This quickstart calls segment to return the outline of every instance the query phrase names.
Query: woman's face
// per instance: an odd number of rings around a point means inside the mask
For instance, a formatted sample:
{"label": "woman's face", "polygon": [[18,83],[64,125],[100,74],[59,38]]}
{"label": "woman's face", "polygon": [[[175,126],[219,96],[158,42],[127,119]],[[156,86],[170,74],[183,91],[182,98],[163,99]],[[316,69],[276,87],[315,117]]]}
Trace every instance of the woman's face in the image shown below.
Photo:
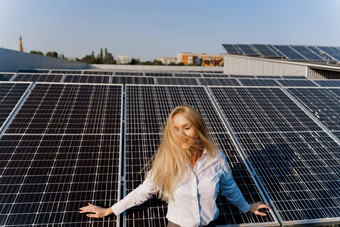
{"label": "woman's face", "polygon": [[[197,139],[198,138],[194,127],[187,119],[182,113],[178,113],[173,116],[173,121],[176,131],[180,132],[181,133],[185,136],[193,139]],[[185,138],[183,139],[182,148],[187,149],[190,147],[191,140]]]}

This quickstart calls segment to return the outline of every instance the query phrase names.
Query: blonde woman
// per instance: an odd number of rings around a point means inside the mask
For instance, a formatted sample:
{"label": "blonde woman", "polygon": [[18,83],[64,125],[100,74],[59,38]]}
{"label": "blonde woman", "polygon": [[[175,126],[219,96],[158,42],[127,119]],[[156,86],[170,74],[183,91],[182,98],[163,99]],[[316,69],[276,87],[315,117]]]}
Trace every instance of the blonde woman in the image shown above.
{"label": "blonde woman", "polygon": [[167,211],[168,226],[172,227],[179,226],[215,226],[215,220],[218,216],[219,212],[216,204],[216,200],[219,189],[221,189],[222,194],[243,213],[250,212],[258,215],[267,216],[258,210],[264,208],[269,209],[268,204],[257,203],[251,204],[247,203],[233,179],[232,175],[225,156],[221,151],[218,151],[211,137],[208,132],[201,116],[195,109],[189,106],[177,106],[168,116],[161,143],[156,153],[151,169],[149,170],[143,183],[114,205],[108,208],[104,208],[90,204],[87,206],[80,208],[80,213],[88,213],[87,217],[100,218],[112,214],[118,215],[131,207],[141,204],[155,194],[168,203],[168,213]]}

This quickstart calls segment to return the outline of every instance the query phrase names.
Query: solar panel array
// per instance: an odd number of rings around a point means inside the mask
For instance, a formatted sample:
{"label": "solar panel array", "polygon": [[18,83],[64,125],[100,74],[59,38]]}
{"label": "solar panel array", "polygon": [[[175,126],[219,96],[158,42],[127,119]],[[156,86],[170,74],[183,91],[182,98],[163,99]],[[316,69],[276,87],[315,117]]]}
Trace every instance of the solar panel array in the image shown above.
{"label": "solar panel array", "polygon": [[[217,201],[220,212],[217,225],[289,225],[315,223],[322,225],[340,223],[340,142],[339,106],[340,89],[337,80],[312,81],[302,76],[251,76],[225,75],[214,72],[210,74],[199,72],[116,72],[88,70],[24,69],[15,73],[0,73],[6,81],[0,83],[0,191],[0,226],[81,226],[166,226],[167,204],[154,197],[142,205],[128,210],[118,217],[112,215],[103,219],[90,219],[78,213],[78,209],[89,202],[102,206],[109,207],[139,185],[143,180],[151,159],[160,143],[164,122],[171,109],[178,105],[189,104],[196,108],[202,115],[215,142],[226,155],[235,180],[248,202],[268,201],[272,209],[266,217],[243,214],[219,194]],[[278,53],[274,46],[258,46],[262,52]],[[304,56],[310,54],[304,47],[291,46],[289,50],[304,52]],[[236,51],[250,53],[249,48],[238,44]],[[263,54],[253,49],[258,55]]]}
{"label": "solar panel array", "polygon": [[331,60],[336,62],[340,62],[340,49],[336,47],[322,46],[313,46],[291,45],[276,45],[254,44],[222,44],[228,54],[241,54],[249,56],[259,56],[271,58],[279,58],[283,57],[289,60],[300,61],[326,62],[327,60]]}

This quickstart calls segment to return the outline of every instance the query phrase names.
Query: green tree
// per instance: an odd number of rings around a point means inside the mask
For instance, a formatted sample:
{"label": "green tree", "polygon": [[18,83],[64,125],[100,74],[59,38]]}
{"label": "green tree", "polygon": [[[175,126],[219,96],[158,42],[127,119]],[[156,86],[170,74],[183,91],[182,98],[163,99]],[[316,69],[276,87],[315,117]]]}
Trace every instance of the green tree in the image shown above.
{"label": "green tree", "polygon": [[50,57],[58,58],[58,53],[54,51],[52,52],[48,52],[44,55]]}
{"label": "green tree", "polygon": [[43,55],[41,56],[45,55],[40,51],[31,50],[30,53],[32,54]]}

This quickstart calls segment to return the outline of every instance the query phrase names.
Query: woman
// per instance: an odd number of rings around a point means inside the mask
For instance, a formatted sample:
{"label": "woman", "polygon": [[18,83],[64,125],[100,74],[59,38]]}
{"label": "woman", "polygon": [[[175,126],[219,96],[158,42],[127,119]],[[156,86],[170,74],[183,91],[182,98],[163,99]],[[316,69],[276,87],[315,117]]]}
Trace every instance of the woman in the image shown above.
{"label": "woman", "polygon": [[100,218],[112,214],[118,215],[131,207],[141,204],[155,194],[168,203],[168,207],[167,218],[169,222],[168,226],[216,226],[214,221],[218,216],[219,212],[216,203],[216,198],[220,188],[222,193],[232,204],[237,206],[244,213],[249,212],[259,215],[266,216],[266,214],[257,210],[264,208],[269,209],[268,204],[257,203],[251,204],[247,203],[233,179],[232,175],[225,156],[221,151],[217,151],[215,144],[209,134],[201,116],[195,109],[189,106],[179,106],[172,111],[168,116],[161,143],[157,151],[151,168],[148,172],[146,178],[143,183],[125,197],[110,208],[104,208],[89,204],[87,206],[80,208],[80,213],[88,213],[88,217]]}

